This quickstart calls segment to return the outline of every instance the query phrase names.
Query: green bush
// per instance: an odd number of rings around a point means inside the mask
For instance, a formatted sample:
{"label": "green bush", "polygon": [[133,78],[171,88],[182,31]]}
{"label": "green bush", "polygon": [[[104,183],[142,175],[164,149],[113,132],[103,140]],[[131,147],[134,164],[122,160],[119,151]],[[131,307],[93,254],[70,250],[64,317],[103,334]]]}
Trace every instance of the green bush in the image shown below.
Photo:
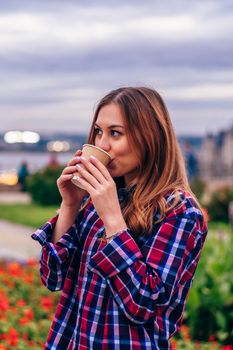
{"label": "green bush", "polygon": [[196,340],[207,341],[210,337],[214,335],[218,341],[224,344],[233,344],[233,277],[232,273],[233,269],[232,240],[231,232],[224,231],[210,231],[207,238],[196,273],[193,285],[188,299],[184,322],[188,325],[192,338]]}
{"label": "green bush", "polygon": [[59,205],[61,201],[61,197],[57,187],[57,180],[61,173],[63,168],[62,166],[52,167],[49,166],[35,173],[28,178],[27,183],[28,192],[30,193],[32,200],[36,203],[43,205]]}
{"label": "green bush", "polygon": [[200,201],[201,201],[204,194],[204,192],[206,188],[205,182],[201,179],[197,177],[190,183],[190,185],[191,189],[195,195],[198,199]]}
{"label": "green bush", "polygon": [[211,220],[216,221],[228,222],[229,218],[228,217],[229,204],[233,199],[233,189],[228,187],[227,187],[220,189],[216,192],[213,193],[211,197],[207,206],[208,213]]}

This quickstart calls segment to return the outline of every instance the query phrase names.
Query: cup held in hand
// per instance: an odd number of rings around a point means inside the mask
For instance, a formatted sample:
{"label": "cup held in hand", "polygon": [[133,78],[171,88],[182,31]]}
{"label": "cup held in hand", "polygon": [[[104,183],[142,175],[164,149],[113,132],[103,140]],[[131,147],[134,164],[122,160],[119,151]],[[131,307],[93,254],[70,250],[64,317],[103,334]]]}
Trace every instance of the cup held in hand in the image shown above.
{"label": "cup held in hand", "polygon": [[[89,160],[91,156],[93,156],[99,160],[103,165],[107,166],[111,160],[112,159],[110,155],[107,152],[96,146],[88,144],[84,144],[82,150],[82,157],[88,160]],[[72,183],[73,183],[80,188],[84,189],[80,183],[79,181],[80,175],[77,171],[76,173],[74,173],[72,180],[71,178]],[[82,166],[82,164],[79,165]]]}

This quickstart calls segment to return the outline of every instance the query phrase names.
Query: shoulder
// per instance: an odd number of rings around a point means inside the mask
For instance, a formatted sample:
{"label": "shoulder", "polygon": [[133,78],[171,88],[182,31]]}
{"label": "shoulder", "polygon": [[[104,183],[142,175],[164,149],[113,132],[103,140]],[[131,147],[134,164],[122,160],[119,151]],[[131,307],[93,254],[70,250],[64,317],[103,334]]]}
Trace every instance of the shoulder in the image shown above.
{"label": "shoulder", "polygon": [[172,207],[174,203],[176,203],[174,207],[169,211],[168,211],[164,220],[167,221],[176,220],[180,220],[184,219],[196,222],[196,223],[202,231],[206,225],[204,216],[201,208],[194,197],[189,192],[181,190],[177,190],[177,191],[166,195],[165,198],[168,207]]}

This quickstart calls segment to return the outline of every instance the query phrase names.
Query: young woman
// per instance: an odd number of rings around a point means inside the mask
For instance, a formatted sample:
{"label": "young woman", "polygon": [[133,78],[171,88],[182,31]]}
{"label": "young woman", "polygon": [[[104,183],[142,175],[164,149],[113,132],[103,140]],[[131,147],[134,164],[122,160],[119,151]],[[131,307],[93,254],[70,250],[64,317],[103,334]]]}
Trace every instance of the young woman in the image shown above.
{"label": "young woman", "polygon": [[[41,278],[46,287],[52,291],[62,290],[61,296],[45,347],[45,349],[131,350],[170,349],[169,338],[176,333],[181,323],[187,297],[207,231],[206,224],[201,209],[188,184],[184,164],[167,109],[160,95],[152,89],[144,87],[124,87],[110,92],[100,102],[95,113],[89,136],[88,143],[96,145],[109,153],[113,157],[106,169],[95,157],[89,160],[83,158],[79,149],[63,171],[57,182],[62,199],[59,215],[52,219],[31,236],[42,245],[41,266]],[[85,189],[80,189],[71,182],[72,176],[77,170],[80,174],[80,182]]]}

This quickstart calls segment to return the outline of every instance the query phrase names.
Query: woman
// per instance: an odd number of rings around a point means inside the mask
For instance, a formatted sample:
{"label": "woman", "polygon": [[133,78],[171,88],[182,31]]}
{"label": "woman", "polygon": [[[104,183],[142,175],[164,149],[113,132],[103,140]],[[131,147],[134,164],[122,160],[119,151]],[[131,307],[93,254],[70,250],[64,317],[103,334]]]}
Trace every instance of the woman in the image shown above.
{"label": "woman", "polygon": [[[81,150],[77,151],[75,156],[64,170],[57,182],[62,199],[59,215],[35,232],[32,237],[42,244],[41,266],[41,277],[44,284],[52,291],[63,290],[48,337],[45,349],[75,349],[130,350],[170,349],[169,338],[176,333],[181,323],[187,297],[207,231],[200,206],[189,188],[183,161],[166,106],[157,91],[144,87],[124,87],[110,92],[100,102],[95,113],[89,136],[88,143],[96,145],[109,153],[113,159],[107,168],[94,158],[87,160],[81,157]],[[85,190],[75,187],[71,180],[77,169],[80,174],[80,182]]]}

